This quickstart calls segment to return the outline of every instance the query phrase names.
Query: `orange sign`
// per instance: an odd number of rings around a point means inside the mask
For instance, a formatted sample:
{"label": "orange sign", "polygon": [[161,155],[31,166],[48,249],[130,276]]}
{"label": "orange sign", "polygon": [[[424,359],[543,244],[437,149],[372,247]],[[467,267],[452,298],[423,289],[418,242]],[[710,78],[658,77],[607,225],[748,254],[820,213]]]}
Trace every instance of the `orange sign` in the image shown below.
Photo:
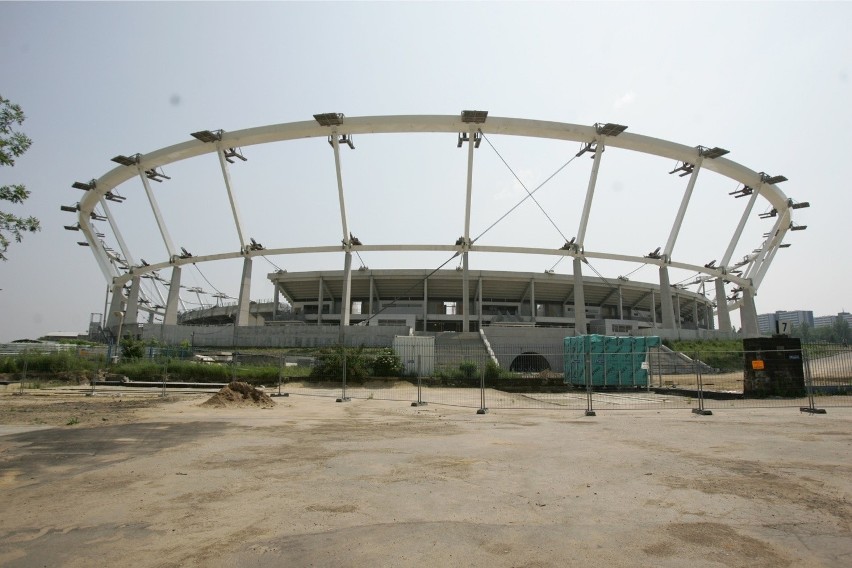
{"label": "orange sign", "polygon": [[753,370],[764,370],[765,366],[764,361],[762,360],[753,360],[752,362],[752,366]]}

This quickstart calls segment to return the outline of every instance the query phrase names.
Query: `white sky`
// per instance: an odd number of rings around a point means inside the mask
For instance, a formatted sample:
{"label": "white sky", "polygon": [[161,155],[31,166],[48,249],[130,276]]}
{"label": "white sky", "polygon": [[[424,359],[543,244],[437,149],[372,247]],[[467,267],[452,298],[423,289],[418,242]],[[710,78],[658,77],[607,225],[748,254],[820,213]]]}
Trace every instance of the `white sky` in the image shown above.
{"label": "white sky", "polygon": [[[89,249],[74,244],[82,235],[62,230],[76,219],[58,209],[82,197],[70,184],[103,176],[115,154],[145,153],[191,139],[189,133],[207,128],[231,130],[311,119],[316,112],[342,112],[349,116],[458,113],[464,109],[488,110],[490,115],[577,123],[614,122],[629,125],[629,131],[689,145],[721,146],[732,151],[729,158],[755,170],[789,177],[780,187],[788,196],[813,206],[796,212],[795,221],[810,228],[787,236],[793,247],[779,252],[756,297],[758,313],[802,308],[823,316],[850,308],[849,219],[852,202],[843,172],[852,143],[850,3],[166,3],[0,3],[0,94],[23,106],[27,119],[22,128],[35,142],[14,168],[0,169],[0,183],[25,183],[33,195],[23,207],[0,203],[2,209],[41,218],[43,230],[10,247],[7,262],[0,264],[0,341],[86,328],[91,312],[102,312],[106,285]],[[354,153],[344,148],[343,165],[350,230],[365,243],[452,243],[463,231],[466,155],[448,135],[356,136]],[[244,148],[249,162],[231,168],[248,235],[269,247],[339,243],[340,229],[332,153],[323,139]],[[642,254],[664,245],[688,178],[665,175],[675,163],[612,149],[604,157],[586,242],[587,250]],[[155,188],[176,245],[197,255],[238,248],[216,159],[209,155],[165,168],[173,179]],[[727,196],[737,185],[706,170],[701,176],[673,257],[693,264],[721,258],[745,203]],[[524,192],[485,142],[477,152],[471,234],[479,234],[519,199]],[[531,190],[577,152],[577,144],[493,137],[489,139]],[[592,160],[578,159],[535,194],[565,236],[575,235]],[[166,256],[138,180],[120,186],[128,201],[111,206],[135,259],[160,260]],[[483,238],[482,243],[558,247],[564,239],[529,201]],[[185,284],[238,295],[240,260],[185,269]],[[446,255],[362,254],[370,268],[437,267]],[[554,258],[512,259],[472,256],[471,267],[538,271],[552,267]],[[287,270],[342,269],[342,255],[272,258]],[[760,200],[736,256],[757,247],[773,222],[756,219],[766,203]],[[271,265],[256,258],[252,298],[271,298]],[[636,266],[592,261],[593,267],[610,279]],[[658,271],[646,266],[630,279],[655,282]],[[556,271],[571,271],[567,260]],[[673,273],[672,282],[691,276]]]}

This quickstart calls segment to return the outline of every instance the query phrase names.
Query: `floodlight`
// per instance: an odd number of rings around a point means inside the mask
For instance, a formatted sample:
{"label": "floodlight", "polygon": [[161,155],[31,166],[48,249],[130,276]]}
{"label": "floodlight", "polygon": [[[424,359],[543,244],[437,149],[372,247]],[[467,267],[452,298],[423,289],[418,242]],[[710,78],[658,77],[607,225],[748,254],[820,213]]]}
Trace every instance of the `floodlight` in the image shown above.
{"label": "floodlight", "polygon": [[90,213],[90,218],[94,220],[100,221],[104,221],[107,220],[107,216],[100,215],[93,211],[93,212]]}
{"label": "floodlight", "polygon": [[223,151],[224,157],[226,161],[230,163],[234,163],[233,158],[239,159],[243,161],[248,161],[241,152],[241,149],[231,147]]}
{"label": "floodlight", "polygon": [[73,188],[82,190],[87,191],[95,189],[96,185],[96,181],[94,179],[87,183],[79,182],[74,182],[72,185]]}
{"label": "floodlight", "polygon": [[343,113],[325,113],[323,114],[317,114],[313,115],[316,121],[322,126],[334,126],[342,124],[344,117]]}
{"label": "floodlight", "polygon": [[223,130],[219,129],[214,131],[208,130],[204,130],[192,133],[191,132],[191,136],[205,143],[210,143],[218,141],[222,139]]}
{"label": "floodlight", "polygon": [[807,229],[807,225],[796,225],[792,223],[791,224],[789,230],[794,231],[798,231],[805,230]]}
{"label": "floodlight", "polygon": [[573,250],[575,247],[574,242],[575,244],[576,238],[577,237],[572,237],[570,240],[565,242],[559,249],[560,250]]}
{"label": "floodlight", "polygon": [[656,249],[644,257],[646,258],[657,259],[661,259],[661,255],[659,254],[661,249],[661,247],[657,247]]}
{"label": "floodlight", "polygon": [[354,236],[350,232],[350,243],[351,245],[360,246],[362,245],[362,243],[358,238]]}
{"label": "floodlight", "polygon": [[250,243],[247,247],[246,246],[247,250],[253,251],[264,250],[264,247],[254,239],[250,237]]}
{"label": "floodlight", "polygon": [[720,157],[729,153],[729,151],[725,149],[718,147],[709,148],[698,145],[699,156],[710,159],[714,159]]}
{"label": "floodlight", "polygon": [[461,121],[464,123],[472,123],[481,124],[485,122],[488,115],[488,111],[463,110],[461,113]]}
{"label": "floodlight", "polygon": [[[338,145],[348,145],[351,149],[355,150],[353,139],[351,134],[343,134],[338,137]],[[328,142],[333,148],[333,141],[332,136],[328,136]]]}
{"label": "floodlight", "polygon": [[736,199],[737,198],[743,197],[751,195],[754,191],[752,187],[744,185],[743,187],[736,190],[732,192],[729,192],[729,195],[733,195]]}
{"label": "floodlight", "polygon": [[155,168],[145,171],[145,176],[150,180],[160,183],[165,179],[171,179],[171,178]]}
{"label": "floodlight", "polygon": [[111,191],[108,191],[104,196],[106,200],[112,201],[117,203],[121,203],[125,201],[127,199],[124,197],[116,194]]}
{"label": "floodlight", "polygon": [[716,260],[712,260],[712,261],[704,265],[704,267],[710,269],[715,268],[715,266]]}
{"label": "floodlight", "polygon": [[186,248],[181,247],[181,255],[178,256],[181,258],[190,258],[194,256],[185,249]]}
{"label": "floodlight", "polygon": [[74,231],[78,231],[80,230],[80,226],[79,223],[75,225],[72,225],[64,226],[65,230]]}
{"label": "floodlight", "polygon": [[759,214],[759,218],[764,219],[774,217],[776,216],[778,212],[774,207],[771,211],[764,213]]}
{"label": "floodlight", "polygon": [[579,157],[587,152],[595,152],[598,146],[592,142],[588,142],[583,146],[579,152],[575,154],[575,157]]}
{"label": "floodlight", "polygon": [[801,202],[799,203],[791,203],[790,205],[792,209],[797,209],[806,208],[810,207],[810,206],[809,202]]}
{"label": "floodlight", "polygon": [[694,171],[694,165],[687,162],[681,162],[680,165],[668,173],[673,174],[679,172],[684,172],[679,174],[679,177],[683,177],[690,174]]}
{"label": "floodlight", "polygon": [[760,178],[761,182],[772,185],[786,181],[789,179],[782,175],[770,176],[764,172],[760,172]]}
{"label": "floodlight", "polygon": [[118,155],[112,158],[111,161],[126,166],[130,166],[137,165],[140,161],[141,155],[137,153],[130,157],[122,155]]}
{"label": "floodlight", "polygon": [[784,244],[780,244],[778,248],[788,248],[792,245],[790,243],[786,243]]}
{"label": "floodlight", "polygon": [[629,127],[613,123],[595,123],[594,127],[597,133],[597,134],[601,135],[614,137],[617,136],[626,130]]}
{"label": "floodlight", "polygon": [[[458,133],[458,138],[457,147],[461,149],[463,142],[469,141],[469,134],[465,132]],[[474,132],[474,148],[479,148],[482,138],[482,134],[479,132]]]}
{"label": "floodlight", "polygon": [[62,211],[71,212],[75,212],[79,211],[79,202],[77,205],[73,206],[68,206],[62,205],[61,208]]}
{"label": "floodlight", "polygon": [[79,242],[76,243],[80,246],[84,246],[86,247],[90,246],[88,242],[81,241]]}

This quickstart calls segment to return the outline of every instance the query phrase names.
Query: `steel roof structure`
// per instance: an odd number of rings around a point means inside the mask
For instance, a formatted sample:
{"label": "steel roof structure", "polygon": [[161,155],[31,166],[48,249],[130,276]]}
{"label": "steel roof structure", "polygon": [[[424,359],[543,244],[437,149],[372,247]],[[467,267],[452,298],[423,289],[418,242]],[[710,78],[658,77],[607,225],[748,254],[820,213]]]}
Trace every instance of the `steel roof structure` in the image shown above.
{"label": "steel roof structure", "polygon": [[[719,329],[730,328],[729,309],[742,307],[743,330],[748,334],[758,332],[753,299],[788,231],[804,228],[793,224],[792,210],[808,204],[793,202],[776,186],[787,178],[756,171],[723,157],[729,152],[719,147],[690,146],[625,131],[626,126],[603,122],[589,126],[557,122],[488,116],[487,111],[464,111],[459,115],[346,117],[339,113],[317,114],[313,120],[265,126],[230,132],[210,129],[192,133],[193,139],[145,154],[119,155],[112,160],[119,165],[89,182],[75,182],[73,187],[86,191],[79,203],[61,209],[76,213],[77,224],[65,228],[81,231],[98,265],[113,290],[113,302],[109,313],[112,327],[123,317],[135,318],[140,305],[139,282],[163,269],[172,269],[168,298],[161,306],[142,308],[157,310],[166,325],[175,323],[180,301],[180,274],[182,266],[242,257],[245,263],[239,301],[240,313],[248,313],[251,262],[254,257],[314,253],[343,253],[345,276],[341,292],[345,306],[351,294],[351,256],[353,252],[385,251],[443,251],[460,256],[463,262],[464,297],[470,298],[468,254],[481,252],[571,257],[574,263],[575,304],[584,305],[582,263],[592,258],[658,266],[660,273],[660,290],[670,289],[668,270],[675,267],[699,273],[701,281],[715,282]],[[349,231],[340,154],[340,146],[351,146],[354,135],[427,132],[451,134],[468,153],[465,218],[462,235],[456,243],[410,244],[396,242],[361,244]],[[594,158],[577,235],[560,248],[482,245],[472,241],[470,233],[474,151],[484,135],[516,136],[582,143],[581,154],[587,152]],[[265,247],[248,238],[232,188],[229,164],[243,157],[240,149],[256,145],[313,138],[327,139],[332,148],[340,209],[341,241],[305,246],[288,246],[284,242]],[[586,249],[585,238],[604,148],[620,149],[675,160],[680,165],[672,173],[690,177],[666,244],[642,257],[615,251]],[[173,243],[150,183],[168,178],[161,167],[211,153],[217,154],[238,238],[231,249],[196,257]],[[728,244],[718,264],[677,257],[673,251],[700,171],[706,169],[742,184],[734,197],[746,197],[740,221],[732,234],[719,237]],[[116,189],[136,177],[141,180],[166,251],[165,256],[153,262],[137,262],[124,241],[107,202],[123,202]],[[761,216],[774,218],[773,226],[753,253],[735,263],[732,256],[759,197],[772,209]],[[671,293],[661,293],[662,328],[675,328]],[[94,222],[107,222],[120,250],[109,249]],[[734,285],[734,299],[727,299],[726,282]],[[246,325],[246,318],[238,315],[236,325]],[[340,324],[349,324],[346,313]],[[582,315],[577,327],[585,327]],[[127,296],[122,292],[130,284]]]}

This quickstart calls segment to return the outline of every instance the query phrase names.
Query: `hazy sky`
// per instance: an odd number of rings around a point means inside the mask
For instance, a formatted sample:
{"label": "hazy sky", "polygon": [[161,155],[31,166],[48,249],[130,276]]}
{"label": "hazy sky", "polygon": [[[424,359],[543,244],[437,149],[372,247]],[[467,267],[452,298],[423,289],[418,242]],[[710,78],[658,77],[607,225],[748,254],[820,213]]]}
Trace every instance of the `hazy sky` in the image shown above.
{"label": "hazy sky", "polygon": [[[115,166],[108,159],[118,154],[146,153],[187,140],[193,131],[220,128],[230,130],[311,119],[313,113],[341,112],[349,116],[458,113],[464,109],[488,110],[491,115],[586,124],[618,121],[631,131],[688,145],[722,146],[732,151],[729,158],[755,170],[789,177],[780,187],[789,197],[813,204],[794,218],[809,229],[787,235],[792,247],[779,252],[756,297],[758,313],[802,308],[824,316],[850,307],[849,225],[852,197],[843,172],[852,143],[850,3],[627,2],[623,3],[330,3],[26,3],[0,2],[0,94],[23,106],[27,119],[22,128],[35,143],[14,168],[0,169],[0,183],[25,183],[33,195],[23,208],[0,202],[3,209],[41,218],[43,230],[10,247],[7,262],[0,264],[0,341],[85,329],[91,312],[103,312],[106,284],[88,248],[75,245],[81,234],[63,230],[75,217],[58,209],[82,197],[70,184],[99,177]],[[356,151],[343,150],[343,169],[350,229],[365,243],[453,243],[463,231],[466,155],[447,134],[356,137]],[[234,188],[249,235],[269,247],[339,243],[340,227],[332,154],[324,139],[244,148],[248,162],[233,165]],[[665,243],[687,180],[666,174],[675,163],[613,149],[605,154],[586,242],[586,249],[642,255]],[[239,248],[216,159],[209,155],[165,168],[172,180],[154,188],[175,242],[197,255]],[[558,228],[528,202],[487,234],[480,243],[557,247],[575,234],[592,160],[575,160],[536,194]],[[737,184],[706,171],[699,180],[674,257],[695,264],[721,258],[745,203],[727,196]],[[523,190],[489,144],[477,149],[472,234],[478,234],[521,198]],[[492,136],[488,139],[530,190],[540,184],[575,154],[578,145]],[[161,260],[166,256],[138,179],[119,188],[128,201],[112,208],[135,259]],[[183,284],[238,295],[240,260],[185,268]],[[361,254],[370,268],[437,267],[447,255]],[[540,271],[554,266],[550,257],[494,258],[473,255],[470,267]],[[342,269],[341,254],[270,259],[287,270]],[[759,245],[772,221],[756,218],[766,205],[760,200],[736,256]],[[252,299],[271,298],[271,263],[255,259]],[[630,272],[637,266],[593,261],[594,268],[609,279]],[[654,282],[658,271],[646,266],[629,277]],[[561,262],[556,272],[571,272],[570,262]]]}

